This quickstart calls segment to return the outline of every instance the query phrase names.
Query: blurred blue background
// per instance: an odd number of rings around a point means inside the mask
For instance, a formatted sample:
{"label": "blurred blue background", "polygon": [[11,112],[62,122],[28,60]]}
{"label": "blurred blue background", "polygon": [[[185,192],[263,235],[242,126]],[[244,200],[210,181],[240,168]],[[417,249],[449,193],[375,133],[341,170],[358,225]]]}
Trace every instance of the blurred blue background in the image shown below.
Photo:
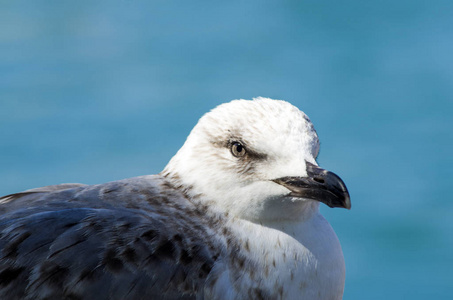
{"label": "blurred blue background", "polygon": [[451,194],[453,171],[453,1],[400,0],[366,1],[359,0],[255,1],[22,1],[0,1],[0,195],[35,187],[66,182],[98,183],[160,171],[179,148],[201,115],[217,105],[234,99],[261,96],[287,100],[306,112],[315,124],[322,143],[319,164],[341,175],[351,192],[353,207],[351,211],[321,208],[342,241],[347,267],[345,299],[451,299],[453,284],[453,202]]}

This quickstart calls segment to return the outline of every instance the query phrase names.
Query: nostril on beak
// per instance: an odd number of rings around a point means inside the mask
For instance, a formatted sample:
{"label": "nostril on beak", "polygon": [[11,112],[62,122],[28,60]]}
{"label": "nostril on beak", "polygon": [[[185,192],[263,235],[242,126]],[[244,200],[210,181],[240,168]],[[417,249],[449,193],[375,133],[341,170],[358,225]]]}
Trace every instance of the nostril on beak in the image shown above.
{"label": "nostril on beak", "polygon": [[323,178],[321,177],[314,177],[313,180],[319,183],[324,184],[325,182]]}

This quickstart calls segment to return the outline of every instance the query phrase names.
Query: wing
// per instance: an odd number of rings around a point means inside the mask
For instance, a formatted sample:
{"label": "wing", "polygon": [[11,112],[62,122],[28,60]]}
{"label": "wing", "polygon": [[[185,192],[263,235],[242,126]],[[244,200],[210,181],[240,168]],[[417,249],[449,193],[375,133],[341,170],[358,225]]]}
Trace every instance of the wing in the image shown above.
{"label": "wing", "polygon": [[49,191],[36,190],[13,195],[13,199],[2,204],[4,213],[0,217],[0,299],[48,299],[52,298],[91,299],[188,299],[203,298],[203,291],[212,276],[208,276],[222,252],[223,245],[219,244],[196,208],[181,196],[175,197],[173,190],[163,194],[155,184],[141,178],[95,186],[72,186]]}
{"label": "wing", "polygon": [[0,197],[0,204],[10,202],[20,198],[26,195],[38,193],[47,193],[69,189],[86,186],[88,186],[84,184],[74,183],[66,183],[68,184],[63,184],[47,186],[28,190],[18,193],[11,194]]}

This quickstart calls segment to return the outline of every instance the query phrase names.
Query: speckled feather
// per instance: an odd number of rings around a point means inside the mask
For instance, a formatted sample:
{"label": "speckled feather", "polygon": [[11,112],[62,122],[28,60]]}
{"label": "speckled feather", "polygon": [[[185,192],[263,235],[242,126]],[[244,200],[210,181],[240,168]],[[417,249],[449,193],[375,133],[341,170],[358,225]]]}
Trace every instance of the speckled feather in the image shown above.
{"label": "speckled feather", "polygon": [[229,259],[233,246],[238,246],[228,228],[221,228],[225,217],[219,214],[207,215],[174,189],[161,176],[145,176],[100,185],[71,187],[66,185],[48,187],[3,197],[5,203],[0,206],[2,215],[0,223],[0,299],[44,299],[48,298],[91,299],[151,299],[155,297],[162,299],[203,299],[215,282],[215,278],[209,275],[215,264],[221,268]]}

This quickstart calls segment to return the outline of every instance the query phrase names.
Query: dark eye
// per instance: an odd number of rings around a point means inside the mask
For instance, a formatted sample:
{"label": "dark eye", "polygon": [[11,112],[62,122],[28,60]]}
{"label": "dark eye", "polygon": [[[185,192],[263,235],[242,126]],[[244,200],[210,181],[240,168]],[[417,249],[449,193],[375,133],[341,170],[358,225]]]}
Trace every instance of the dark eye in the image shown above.
{"label": "dark eye", "polygon": [[231,147],[231,151],[234,156],[236,157],[240,157],[244,156],[246,152],[245,148],[241,143],[237,142],[233,142]]}

